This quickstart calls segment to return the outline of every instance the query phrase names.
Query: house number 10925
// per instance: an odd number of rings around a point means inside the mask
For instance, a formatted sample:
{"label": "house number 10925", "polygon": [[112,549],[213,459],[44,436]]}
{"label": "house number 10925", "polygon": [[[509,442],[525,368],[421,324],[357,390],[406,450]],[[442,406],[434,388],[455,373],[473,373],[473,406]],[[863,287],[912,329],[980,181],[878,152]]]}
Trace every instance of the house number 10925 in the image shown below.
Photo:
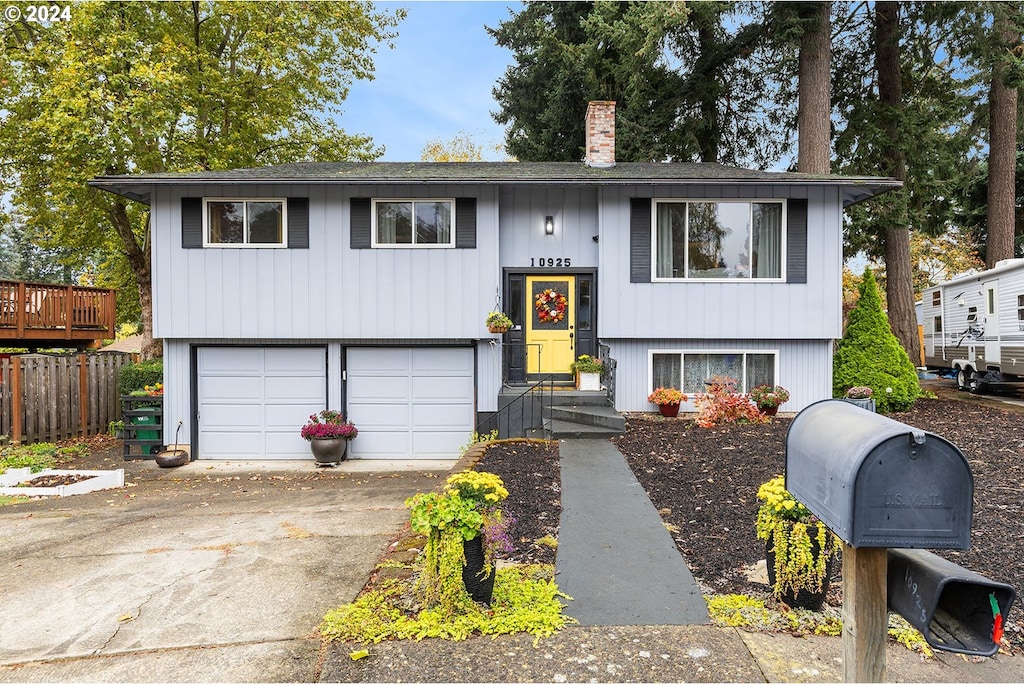
{"label": "house number 10925", "polygon": [[536,258],[530,257],[530,267],[571,267],[571,258],[567,257],[551,258],[553,257],[544,257]]}

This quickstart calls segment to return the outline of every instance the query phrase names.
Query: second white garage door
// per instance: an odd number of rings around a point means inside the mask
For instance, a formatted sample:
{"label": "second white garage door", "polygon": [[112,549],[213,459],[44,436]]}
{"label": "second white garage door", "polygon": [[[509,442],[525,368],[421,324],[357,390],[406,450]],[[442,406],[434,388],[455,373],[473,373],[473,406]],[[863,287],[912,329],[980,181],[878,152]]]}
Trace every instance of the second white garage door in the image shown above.
{"label": "second white garage door", "polygon": [[472,348],[349,348],[346,355],[346,399],[348,418],[359,428],[359,435],[350,445],[352,457],[375,459],[446,459],[458,457],[460,447],[467,443],[474,426],[474,365]]}

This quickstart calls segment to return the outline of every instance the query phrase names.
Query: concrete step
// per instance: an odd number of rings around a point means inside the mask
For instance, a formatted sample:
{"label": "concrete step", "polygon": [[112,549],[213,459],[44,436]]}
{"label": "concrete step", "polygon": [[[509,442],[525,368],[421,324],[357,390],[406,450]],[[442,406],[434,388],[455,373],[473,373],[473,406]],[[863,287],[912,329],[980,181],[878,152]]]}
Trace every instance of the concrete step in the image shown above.
{"label": "concrete step", "polygon": [[623,431],[611,428],[552,419],[548,424],[550,434],[552,439],[601,439],[615,437],[621,435]]}
{"label": "concrete step", "polygon": [[573,390],[554,391],[551,395],[551,406],[608,406],[609,404],[607,393],[605,390],[595,391],[581,391]]}
{"label": "concrete step", "polygon": [[616,430],[621,433],[625,430],[625,418],[610,406],[593,406],[589,405],[575,406],[551,406],[550,417],[555,420],[571,422]]}

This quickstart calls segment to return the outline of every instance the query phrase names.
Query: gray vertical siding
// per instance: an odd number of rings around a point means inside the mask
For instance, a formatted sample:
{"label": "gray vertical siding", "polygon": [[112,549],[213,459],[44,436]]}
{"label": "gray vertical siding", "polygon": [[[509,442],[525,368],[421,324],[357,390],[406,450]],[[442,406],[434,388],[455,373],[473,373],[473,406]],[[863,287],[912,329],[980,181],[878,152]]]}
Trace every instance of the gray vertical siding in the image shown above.
{"label": "gray vertical siding", "polygon": [[[499,240],[500,252],[500,266],[504,268],[530,268],[530,259],[551,258],[569,258],[573,268],[595,268],[598,264],[598,244],[592,238],[599,234],[597,192],[594,188],[528,186],[504,187],[500,192]],[[544,218],[549,215],[554,216],[555,232],[550,237],[544,233]]]}
{"label": "gray vertical siding", "polygon": [[[598,337],[604,338],[745,338],[754,335],[771,339],[810,339],[835,338],[841,334],[841,204],[837,190],[826,188],[760,188],[756,190],[727,186],[671,188],[651,187],[633,188],[605,187],[600,196],[602,226],[598,291],[602,301]],[[630,283],[630,197],[640,195],[656,198],[732,199],[737,198],[786,198],[798,192],[808,199],[807,264],[807,283],[678,282]]]}
{"label": "gray vertical siding", "polygon": [[832,358],[832,340],[704,339],[609,339],[603,341],[610,346],[610,354],[616,361],[616,409],[620,411],[651,411],[656,409],[646,399],[651,390],[649,371],[649,351],[656,349],[673,349],[709,351],[778,351],[778,373],[776,382],[791,392],[791,399],[783,406],[782,411],[797,411],[816,401],[831,398]]}
{"label": "gray vertical siding", "polygon": [[486,334],[483,319],[492,308],[500,283],[496,228],[498,221],[497,190],[491,187],[438,187],[432,189],[382,186],[358,188],[360,197],[475,197],[477,201],[477,247],[473,249],[389,249],[351,250],[349,235],[350,192],[335,186],[266,186],[235,191],[228,188],[191,189],[189,195],[222,196],[309,197],[309,249],[273,249],[229,248],[183,249],[181,245],[181,189],[157,188],[154,199],[154,334],[163,338],[283,339],[360,337],[375,338],[478,338]]}

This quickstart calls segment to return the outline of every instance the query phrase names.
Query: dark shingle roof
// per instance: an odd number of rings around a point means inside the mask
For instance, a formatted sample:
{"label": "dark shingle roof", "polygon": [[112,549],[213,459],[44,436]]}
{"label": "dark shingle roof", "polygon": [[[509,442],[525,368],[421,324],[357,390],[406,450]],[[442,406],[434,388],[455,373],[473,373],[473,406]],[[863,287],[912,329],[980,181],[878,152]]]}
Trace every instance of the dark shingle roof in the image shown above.
{"label": "dark shingle roof", "polygon": [[490,184],[513,185],[531,184],[584,185],[784,184],[839,186],[845,188],[847,204],[902,186],[900,182],[891,178],[807,174],[750,170],[718,164],[683,163],[622,163],[606,168],[590,167],[582,163],[554,162],[476,162],[454,163],[406,162],[307,162],[255,168],[217,171],[100,176],[89,182],[91,186],[141,201],[147,201],[152,187],[159,185],[237,185],[279,183],[325,184]]}

